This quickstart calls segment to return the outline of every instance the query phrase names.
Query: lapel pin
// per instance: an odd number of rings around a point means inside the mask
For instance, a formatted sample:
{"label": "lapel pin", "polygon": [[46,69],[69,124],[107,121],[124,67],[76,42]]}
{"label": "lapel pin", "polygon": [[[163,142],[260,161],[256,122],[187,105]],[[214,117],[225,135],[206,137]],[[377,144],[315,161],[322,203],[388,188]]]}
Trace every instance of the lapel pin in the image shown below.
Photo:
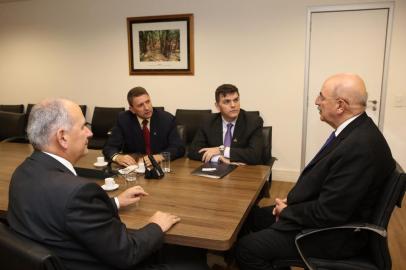
{"label": "lapel pin", "polygon": [[236,137],[233,141],[233,142],[237,143],[237,139]]}

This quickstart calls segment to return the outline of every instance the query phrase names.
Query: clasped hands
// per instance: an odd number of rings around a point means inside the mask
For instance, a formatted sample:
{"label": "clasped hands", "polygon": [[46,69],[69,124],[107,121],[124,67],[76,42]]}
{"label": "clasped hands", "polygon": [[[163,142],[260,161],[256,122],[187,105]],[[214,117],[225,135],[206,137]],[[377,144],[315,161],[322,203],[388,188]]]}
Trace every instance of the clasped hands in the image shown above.
{"label": "clasped hands", "polygon": [[[148,196],[149,194],[140,186],[134,186],[129,188],[117,196],[119,203],[120,207],[125,207],[137,202],[140,201],[143,196]],[[168,231],[173,225],[180,221],[180,217],[169,213],[158,211],[149,219],[149,223],[154,223],[158,225],[161,229],[164,232]]]}
{"label": "clasped hands", "polygon": [[202,160],[202,162],[207,163],[205,162],[210,162],[213,157],[219,155],[219,161],[223,163],[236,165],[240,166],[241,165],[246,165],[245,163],[239,162],[231,162],[229,158],[227,158],[222,155],[221,154],[219,147],[206,147],[208,148],[203,148],[198,151],[199,153],[203,153]]}
{"label": "clasped hands", "polygon": [[276,198],[275,201],[275,206],[272,213],[275,217],[275,220],[278,221],[281,213],[287,206],[287,198],[282,199],[278,198]]}

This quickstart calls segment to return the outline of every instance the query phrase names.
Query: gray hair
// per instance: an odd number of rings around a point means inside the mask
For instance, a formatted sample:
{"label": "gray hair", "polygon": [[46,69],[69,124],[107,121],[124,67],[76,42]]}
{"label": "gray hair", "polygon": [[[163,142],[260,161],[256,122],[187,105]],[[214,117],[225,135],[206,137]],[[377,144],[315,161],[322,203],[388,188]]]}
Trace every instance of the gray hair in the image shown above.
{"label": "gray hair", "polygon": [[66,101],[62,99],[48,99],[50,100],[45,100],[34,106],[31,111],[29,116],[27,128],[28,139],[35,149],[39,150],[43,150],[48,144],[49,146],[51,136],[60,128],[68,130],[72,127],[72,121],[70,116],[66,107]]}

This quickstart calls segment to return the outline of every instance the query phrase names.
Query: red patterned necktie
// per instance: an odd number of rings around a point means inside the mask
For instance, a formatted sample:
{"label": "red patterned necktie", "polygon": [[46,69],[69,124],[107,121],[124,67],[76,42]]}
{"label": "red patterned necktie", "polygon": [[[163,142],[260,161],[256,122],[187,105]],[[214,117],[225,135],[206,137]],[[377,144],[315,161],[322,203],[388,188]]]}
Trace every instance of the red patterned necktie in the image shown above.
{"label": "red patterned necktie", "polygon": [[149,120],[145,119],[142,121],[143,127],[143,132],[145,147],[146,150],[146,154],[150,154],[151,153],[150,144],[150,132],[148,128],[148,121]]}

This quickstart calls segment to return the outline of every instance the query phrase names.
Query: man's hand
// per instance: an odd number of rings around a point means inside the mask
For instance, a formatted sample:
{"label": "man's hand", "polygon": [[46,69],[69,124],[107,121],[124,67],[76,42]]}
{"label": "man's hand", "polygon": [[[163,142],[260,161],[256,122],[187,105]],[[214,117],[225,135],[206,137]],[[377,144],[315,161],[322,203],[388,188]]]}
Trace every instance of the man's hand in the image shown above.
{"label": "man's hand", "polygon": [[[163,156],[160,154],[155,154],[157,155],[153,155],[154,159],[158,162],[156,163],[161,163],[163,159]],[[141,159],[145,160],[145,163],[146,167],[151,167],[152,165],[152,164],[149,158],[147,157],[149,156],[145,156]]]}
{"label": "man's hand", "polygon": [[199,153],[204,153],[202,157],[202,161],[205,163],[210,161],[213,156],[219,155],[221,154],[219,148],[220,147],[213,147],[209,148],[203,148],[199,150]]}
{"label": "man's hand", "polygon": [[155,223],[158,225],[159,225],[163,232],[165,232],[169,230],[173,225],[180,221],[180,219],[179,217],[169,213],[158,211],[149,219],[150,224],[151,223]]}
{"label": "man's hand", "polygon": [[219,161],[226,164],[230,164],[240,166],[246,165],[245,163],[239,162],[231,162],[230,159],[227,158],[223,156],[220,156],[219,159]]}
{"label": "man's hand", "polygon": [[279,217],[281,213],[287,206],[287,200],[285,197],[284,199],[276,198],[275,201],[275,206],[273,210],[273,214],[275,217],[277,222],[279,219]]}
{"label": "man's hand", "polygon": [[133,157],[129,155],[124,155],[118,154],[116,157],[115,162],[119,164],[120,165],[127,167],[128,166],[137,164],[137,163]]}
{"label": "man's hand", "polygon": [[134,186],[130,188],[129,188],[116,197],[118,198],[119,203],[120,207],[125,207],[132,204],[137,202],[140,201],[141,197],[149,195],[148,194],[148,193],[144,191],[144,189],[140,186]]}

